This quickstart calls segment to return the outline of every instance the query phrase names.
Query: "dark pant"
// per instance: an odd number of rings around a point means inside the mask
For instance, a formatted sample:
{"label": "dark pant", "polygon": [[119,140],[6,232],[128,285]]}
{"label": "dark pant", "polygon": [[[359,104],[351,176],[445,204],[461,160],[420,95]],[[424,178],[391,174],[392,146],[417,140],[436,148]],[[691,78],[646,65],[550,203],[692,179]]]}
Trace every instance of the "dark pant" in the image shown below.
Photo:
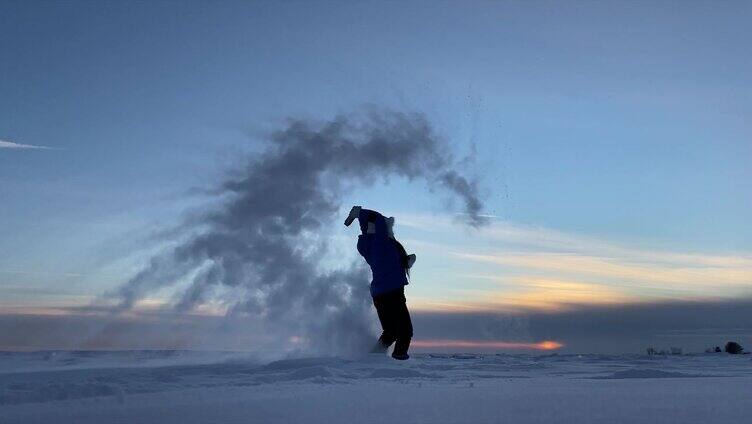
{"label": "dark pant", "polygon": [[400,289],[374,296],[373,300],[383,331],[379,341],[384,348],[387,348],[396,341],[395,349],[393,355],[403,355],[407,353],[413,333],[413,329],[410,316],[406,304],[406,299],[404,295],[404,287]]}

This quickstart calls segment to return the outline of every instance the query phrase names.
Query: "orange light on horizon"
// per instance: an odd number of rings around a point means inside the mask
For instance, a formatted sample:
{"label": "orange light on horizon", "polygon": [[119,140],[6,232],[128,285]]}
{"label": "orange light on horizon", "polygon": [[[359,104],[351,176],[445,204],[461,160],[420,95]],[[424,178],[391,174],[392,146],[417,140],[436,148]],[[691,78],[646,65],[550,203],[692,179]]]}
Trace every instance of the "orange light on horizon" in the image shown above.
{"label": "orange light on horizon", "polygon": [[519,342],[491,341],[462,340],[430,339],[428,340],[414,340],[410,345],[414,347],[425,348],[464,348],[497,349],[543,350],[544,351],[555,350],[564,347],[564,343],[548,340],[535,343]]}

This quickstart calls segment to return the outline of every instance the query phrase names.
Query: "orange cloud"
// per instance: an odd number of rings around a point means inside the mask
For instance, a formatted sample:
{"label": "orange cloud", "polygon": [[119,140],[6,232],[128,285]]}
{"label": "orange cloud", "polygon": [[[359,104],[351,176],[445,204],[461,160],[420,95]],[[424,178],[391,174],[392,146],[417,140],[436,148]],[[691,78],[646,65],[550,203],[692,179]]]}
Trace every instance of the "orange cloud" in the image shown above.
{"label": "orange cloud", "polygon": [[[441,264],[442,273],[416,268],[413,306],[421,310],[446,312],[479,311],[512,312],[534,310],[562,310],[577,304],[603,305],[651,301],[680,300],[688,301],[729,299],[752,294],[752,252],[692,252],[656,249],[648,244],[604,239],[497,220],[481,230],[470,230],[456,226],[452,217],[400,214],[402,224],[416,231],[422,240],[411,241],[426,258],[436,258],[434,265]],[[431,279],[423,287],[433,283],[437,289],[431,291],[418,289],[421,277]],[[497,283],[492,285],[479,281],[483,279]]]}
{"label": "orange cloud", "polygon": [[609,305],[642,302],[645,298],[627,293],[620,288],[607,285],[536,277],[502,277],[479,275],[468,275],[461,278],[476,279],[486,279],[499,283],[500,287],[488,288],[468,288],[458,289],[456,298],[461,300],[439,302],[422,299],[417,299],[411,303],[412,308],[417,310],[449,313],[454,312],[520,312],[536,310],[549,312],[566,310],[573,305]]}
{"label": "orange cloud", "polygon": [[462,340],[431,339],[427,340],[414,340],[410,346],[421,348],[457,348],[480,349],[517,350],[539,350],[543,351],[556,350],[565,347],[563,343],[548,340],[535,343],[523,342],[491,341]]}
{"label": "orange cloud", "polygon": [[545,270],[561,274],[594,276],[606,279],[655,283],[666,285],[706,285],[715,287],[722,286],[752,286],[752,267],[740,266],[687,266],[683,264],[667,264],[635,263],[622,259],[565,253],[495,254],[475,254],[457,253],[456,255],[464,259],[491,263],[519,268]]}

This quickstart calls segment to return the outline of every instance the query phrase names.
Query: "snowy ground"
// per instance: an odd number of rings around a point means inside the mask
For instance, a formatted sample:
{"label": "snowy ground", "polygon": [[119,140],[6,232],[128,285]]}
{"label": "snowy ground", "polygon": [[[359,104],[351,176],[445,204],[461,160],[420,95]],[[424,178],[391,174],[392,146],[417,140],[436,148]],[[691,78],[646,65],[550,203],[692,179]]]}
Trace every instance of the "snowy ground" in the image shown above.
{"label": "snowy ground", "polygon": [[660,357],[587,355],[416,355],[404,363],[374,354],[360,359],[321,358],[293,359],[263,364],[241,355],[169,351],[139,352],[60,352],[0,353],[0,424],[19,423],[254,423],[296,422],[311,423],[357,423],[380,422],[405,423],[526,423],[549,422],[574,423],[747,423],[752,415],[752,360],[751,356],[695,355]]}

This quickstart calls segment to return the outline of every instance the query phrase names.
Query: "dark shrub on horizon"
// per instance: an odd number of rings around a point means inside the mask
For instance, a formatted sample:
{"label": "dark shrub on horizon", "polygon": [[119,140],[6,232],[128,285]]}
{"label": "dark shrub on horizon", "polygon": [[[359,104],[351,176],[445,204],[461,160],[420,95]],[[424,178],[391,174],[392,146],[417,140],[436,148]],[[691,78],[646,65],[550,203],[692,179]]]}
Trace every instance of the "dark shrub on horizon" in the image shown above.
{"label": "dark shrub on horizon", "polygon": [[725,352],[732,354],[742,354],[744,349],[741,345],[735,342],[733,342],[729,341],[725,346]]}

